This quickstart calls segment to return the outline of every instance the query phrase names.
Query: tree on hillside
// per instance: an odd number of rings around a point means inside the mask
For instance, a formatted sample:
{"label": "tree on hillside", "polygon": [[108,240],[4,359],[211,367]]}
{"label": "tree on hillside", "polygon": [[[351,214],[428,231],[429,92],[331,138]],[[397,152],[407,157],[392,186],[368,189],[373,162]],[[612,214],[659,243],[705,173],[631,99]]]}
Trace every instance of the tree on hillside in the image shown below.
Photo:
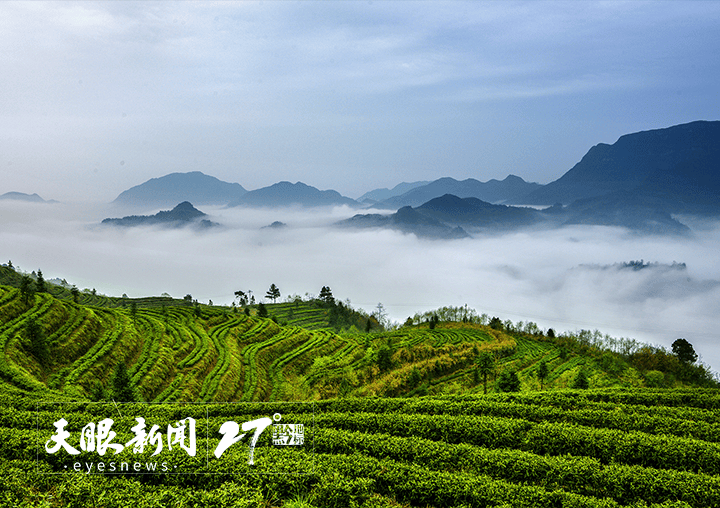
{"label": "tree on hillside", "polygon": [[136,321],[137,311],[137,303],[133,300],[130,305],[130,313],[133,323],[137,322]]}
{"label": "tree on hillside", "polygon": [[495,370],[495,357],[488,351],[484,352],[475,359],[476,366],[476,370],[483,378],[484,393],[487,394],[487,382],[488,376],[493,374]]}
{"label": "tree on hillside", "polygon": [[585,369],[581,368],[578,373],[574,381],[573,380],[572,388],[579,389],[589,389],[589,380],[585,371]]}
{"label": "tree on hillside", "polygon": [[319,299],[328,305],[332,305],[334,302],[334,298],[331,289],[327,286],[323,286],[319,294]]}
{"label": "tree on hillside", "polygon": [[29,304],[31,299],[34,298],[35,292],[35,288],[33,280],[27,275],[23,275],[20,282],[20,290],[21,298],[24,304],[27,305]]}
{"label": "tree on hillside", "polygon": [[502,321],[497,317],[492,317],[489,323],[490,328],[497,330],[503,330],[504,327]]}
{"label": "tree on hillside", "polygon": [[236,299],[238,299],[238,305],[242,307],[246,306],[247,305],[249,300],[248,298],[248,294],[243,291],[239,290],[234,292]]}
{"label": "tree on hillside", "polygon": [[419,369],[415,366],[414,366],[408,378],[408,384],[410,388],[416,388],[422,381],[423,377]]}
{"label": "tree on hillside", "polygon": [[132,382],[125,363],[121,362],[116,366],[112,384],[113,389],[112,391],[113,399],[118,402],[138,402],[138,397],[132,384]]}
{"label": "tree on hillside", "polygon": [[388,325],[387,313],[383,304],[381,302],[377,304],[375,312],[371,315],[373,316],[380,327],[384,328]]}
{"label": "tree on hillside", "polygon": [[549,374],[549,370],[546,362],[544,361],[540,363],[540,364],[537,371],[537,376],[540,381],[541,385],[541,389],[544,389],[544,382],[547,378]]}
{"label": "tree on hillside", "polygon": [[280,292],[277,286],[273,283],[270,287],[266,294],[266,298],[272,299],[273,303],[275,303],[277,299],[281,296]]}
{"label": "tree on hillside", "polygon": [[28,350],[41,364],[45,364],[49,358],[49,353],[46,336],[43,329],[34,318],[32,318],[27,320],[24,331]]}
{"label": "tree on hillside", "polygon": [[661,388],[665,387],[665,377],[663,372],[655,370],[650,370],[644,374],[645,382],[647,387],[656,388]]}
{"label": "tree on hillside", "polygon": [[559,349],[558,353],[561,360],[565,361],[568,357],[570,353],[567,347],[561,346]]}
{"label": "tree on hillside", "polygon": [[79,299],[79,291],[77,287],[73,285],[70,291],[71,291],[71,293],[74,303],[78,303]]}
{"label": "tree on hillside", "polygon": [[11,260],[9,260],[7,266],[9,268],[14,270],[14,268]]}
{"label": "tree on hillside", "polygon": [[268,312],[266,307],[261,301],[258,306],[257,313],[258,316],[264,318],[268,317]]}
{"label": "tree on hillside", "polygon": [[680,338],[673,342],[672,347],[673,353],[677,356],[679,360],[683,363],[691,364],[697,362],[697,355],[693,347],[685,338]]}
{"label": "tree on hillside", "polygon": [[46,284],[41,270],[39,269],[38,269],[35,282],[36,286],[36,291],[39,293],[43,293],[47,291]]}
{"label": "tree on hillside", "polygon": [[497,385],[499,390],[505,392],[516,392],[520,391],[520,381],[516,372],[514,371],[504,371],[501,375],[498,381]]}
{"label": "tree on hillside", "polygon": [[378,350],[377,363],[378,367],[381,372],[386,372],[392,368],[392,359],[393,351],[387,346],[383,346]]}

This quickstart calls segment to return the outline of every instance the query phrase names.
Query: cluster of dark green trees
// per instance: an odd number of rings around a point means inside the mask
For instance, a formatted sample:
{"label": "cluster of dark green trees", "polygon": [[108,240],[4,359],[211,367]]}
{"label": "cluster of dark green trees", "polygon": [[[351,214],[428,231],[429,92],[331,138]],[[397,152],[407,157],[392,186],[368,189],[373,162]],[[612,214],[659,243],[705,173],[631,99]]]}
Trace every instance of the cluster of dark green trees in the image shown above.
{"label": "cluster of dark green trees", "polygon": [[117,364],[113,374],[109,388],[99,383],[95,385],[90,395],[92,400],[97,401],[134,402],[142,402],[141,398],[133,384],[125,363],[121,362]]}
{"label": "cluster of dark green trees", "polygon": [[[598,331],[581,330],[577,332],[557,335],[551,327],[544,333],[533,323],[520,323],[514,325],[508,321],[504,322],[497,317],[492,317],[488,323],[491,328],[513,334],[522,334],[537,340],[552,341],[559,349],[560,359],[565,360],[572,354],[591,357],[598,360],[603,369],[617,375],[628,366],[632,366],[642,374],[648,386],[659,387],[668,387],[674,385],[675,380],[707,387],[716,387],[720,385],[708,365],[697,364],[698,357],[692,345],[684,338],[677,339],[673,344],[670,351],[662,347],[640,343],[631,339],[622,338],[618,339],[602,334]],[[579,372],[571,386],[575,388],[587,388],[589,384],[587,372]]]}
{"label": "cluster of dark green trees", "polygon": [[[337,330],[347,329],[353,326],[360,328],[364,326],[366,332],[383,327],[377,316],[367,316],[352,308],[349,304],[336,299],[329,286],[322,286],[318,296],[312,297],[309,301],[319,307],[326,309],[329,326]],[[240,290],[234,292],[238,306],[243,307],[246,314],[250,315],[250,307],[256,307],[258,317],[275,317],[271,316],[266,305],[262,302],[257,303],[251,290],[244,291]],[[265,296],[275,303],[281,295],[280,289],[272,283]],[[293,300],[298,304],[303,300],[297,295]]]}
{"label": "cluster of dark green trees", "polygon": [[[48,283],[45,280],[42,272],[39,268],[37,272],[32,272],[32,275],[21,275],[19,280],[18,287],[21,293],[21,299],[25,305],[29,305],[32,301],[33,297],[38,293],[49,293]],[[75,303],[79,303],[80,290],[75,286],[71,286],[70,291],[72,298]],[[7,268],[12,268],[10,263]]]}
{"label": "cluster of dark green trees", "polygon": [[47,292],[47,287],[41,270],[38,270],[37,274],[35,274],[35,280],[28,275],[22,275],[19,288],[21,293],[21,298],[24,304],[28,305],[36,293],[42,293]]}
{"label": "cluster of dark green trees", "polygon": [[[487,378],[495,372],[495,355],[485,352],[476,356],[474,378],[475,383],[479,383],[481,376],[484,388],[484,393],[487,393]],[[692,345],[685,338],[679,338],[672,345],[673,352],[682,365],[689,367],[696,362],[698,357]],[[515,392],[520,390],[520,381],[515,371],[508,370],[501,373],[496,383],[497,389],[504,392]],[[587,389],[591,387],[586,369],[581,368],[578,372],[570,387],[576,389]],[[541,389],[544,389],[544,384],[550,372],[547,364],[544,360],[539,365],[535,373],[541,385]],[[654,385],[652,381],[647,386]]]}
{"label": "cluster of dark green trees", "polygon": [[[243,291],[239,290],[234,292],[235,297],[238,301],[238,306],[245,307],[249,305],[255,305],[256,301],[252,290]],[[272,283],[265,296],[266,298],[272,300],[274,304],[281,295],[280,291],[276,284]]]}
{"label": "cluster of dark green trees", "polygon": [[33,318],[31,318],[26,321],[24,330],[25,338],[25,342],[24,346],[25,350],[36,358],[40,365],[45,366],[49,359],[49,349],[45,332],[41,325]]}

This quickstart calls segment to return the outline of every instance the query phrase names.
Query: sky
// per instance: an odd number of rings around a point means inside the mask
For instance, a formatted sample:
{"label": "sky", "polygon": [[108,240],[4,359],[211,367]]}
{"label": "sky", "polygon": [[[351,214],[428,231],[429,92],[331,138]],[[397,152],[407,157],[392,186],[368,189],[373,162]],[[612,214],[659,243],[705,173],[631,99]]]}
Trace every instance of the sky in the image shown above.
{"label": "sky", "polygon": [[0,190],[40,194],[44,199],[109,202],[129,187],[169,173],[198,170],[252,190],[285,180],[338,191],[354,199],[374,188],[391,187],[403,181],[432,180],[447,176],[485,181],[513,174],[542,184],[558,179],[596,143],[613,143],[623,134],[699,120],[718,120],[720,71],[720,1],[546,2],[372,1],[341,2],[282,1],[260,2],[75,2],[5,1],[0,3]]}

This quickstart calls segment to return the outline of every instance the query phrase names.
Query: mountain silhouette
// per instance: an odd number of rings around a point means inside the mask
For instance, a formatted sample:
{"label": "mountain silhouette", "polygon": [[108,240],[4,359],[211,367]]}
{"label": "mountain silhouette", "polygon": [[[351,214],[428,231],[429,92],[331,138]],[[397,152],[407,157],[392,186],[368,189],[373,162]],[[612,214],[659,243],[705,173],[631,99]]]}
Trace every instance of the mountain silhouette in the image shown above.
{"label": "mountain silhouette", "polygon": [[358,214],[353,217],[337,222],[336,226],[365,229],[370,228],[387,228],[415,235],[420,238],[441,240],[464,238],[469,236],[461,227],[448,225],[441,221],[421,213],[409,206],[405,206],[391,214],[386,215],[380,214]]}
{"label": "mountain silhouette", "polygon": [[227,206],[276,207],[298,205],[308,207],[342,205],[359,206],[355,200],[345,197],[333,190],[322,191],[314,187],[298,182],[294,184],[287,181],[283,181],[266,187],[248,192],[232,202]]}
{"label": "mountain silhouette", "polygon": [[501,181],[493,179],[485,183],[471,178],[461,181],[448,177],[441,178],[430,183],[413,189],[399,196],[393,197],[377,203],[374,208],[396,209],[405,206],[417,207],[435,198],[448,194],[463,198],[473,197],[491,203],[503,202],[509,200],[519,199],[541,187],[538,183],[527,183],[521,178],[511,174]]}
{"label": "mountain silhouette", "polygon": [[30,195],[25,193],[17,192],[7,192],[7,193],[0,195],[0,200],[8,200],[23,201],[41,203],[46,203],[48,202],[35,193]]}
{"label": "mountain silhouette", "polygon": [[640,132],[622,136],[613,145],[599,144],[591,148],[583,158],[560,178],[532,192],[523,199],[515,199],[514,203],[538,205],[569,204],[579,199],[596,198],[618,192],[630,192],[656,198],[655,205],[671,212],[720,211],[720,121],[697,121],[667,128]]}
{"label": "mountain silhouette", "polygon": [[225,205],[241,196],[247,192],[240,184],[224,182],[212,176],[206,175],[198,171],[186,173],[172,173],[158,178],[154,178],[121,193],[113,202],[114,204],[130,206],[142,206],[148,208],[156,208],[172,206],[180,202],[187,201],[202,205]]}
{"label": "mountain silhouette", "polygon": [[511,229],[536,224],[544,220],[542,216],[538,211],[528,208],[500,205],[488,203],[476,198],[462,198],[449,194],[433,199],[416,208],[418,212],[447,224],[460,225],[466,227],[498,229]]}
{"label": "mountain silhouette", "polygon": [[365,203],[374,203],[386,200],[403,194],[415,188],[429,184],[429,181],[419,181],[417,182],[403,182],[390,189],[385,188],[375,189],[364,194],[357,199],[358,202]]}
{"label": "mountain silhouette", "polygon": [[202,218],[208,215],[197,209],[189,202],[182,202],[169,211],[161,211],[154,215],[146,216],[140,216],[136,215],[119,218],[107,218],[102,221],[102,224],[114,226],[128,227],[139,226],[158,225],[168,227],[182,227],[192,224],[202,228],[205,228],[217,225],[217,224]]}

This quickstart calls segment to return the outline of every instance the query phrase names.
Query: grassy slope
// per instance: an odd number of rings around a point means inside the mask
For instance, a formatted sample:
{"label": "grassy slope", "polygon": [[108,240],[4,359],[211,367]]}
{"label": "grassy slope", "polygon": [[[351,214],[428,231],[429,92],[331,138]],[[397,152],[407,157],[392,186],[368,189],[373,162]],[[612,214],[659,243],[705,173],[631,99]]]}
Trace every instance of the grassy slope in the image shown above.
{"label": "grassy slope", "polygon": [[[391,396],[482,392],[483,388],[474,371],[474,359],[486,349],[497,355],[496,375],[505,370],[517,370],[523,390],[540,390],[536,372],[541,360],[547,363],[550,372],[544,387],[551,389],[569,387],[580,369],[586,370],[592,387],[617,387],[642,386],[643,377],[616,354],[610,363],[597,352],[567,353],[567,348],[546,337],[509,334],[479,324],[441,323],[432,331],[425,325],[411,326],[392,331],[336,334],[327,327],[328,311],[308,302],[268,305],[269,312],[281,318],[273,320],[217,307],[174,305],[131,308],[102,307],[74,303],[46,293],[36,294],[28,304],[23,303],[18,289],[0,285],[0,345],[3,349],[0,365],[2,380],[25,390],[49,390],[75,397],[91,397],[100,386],[108,387],[116,364],[124,362],[143,400],[161,402],[180,401],[303,400],[344,396]],[[49,357],[44,362],[33,355],[24,330],[29,319],[38,322],[49,344]],[[390,361],[383,364],[377,360],[384,349]],[[493,375],[488,386],[493,391]]]}
{"label": "grassy slope", "polygon": [[[513,507],[702,508],[720,505],[720,395],[714,390],[653,391],[649,390],[609,390],[533,392],[482,396],[335,399],[318,402],[311,415],[303,404],[285,407],[284,417],[306,425],[306,438],[313,446],[302,450],[277,449],[261,441],[255,453],[256,467],[286,474],[183,475],[41,474],[61,470],[62,461],[84,460],[42,454],[36,463],[36,420],[47,430],[59,416],[47,406],[37,409],[34,395],[20,395],[0,386],[0,431],[4,437],[0,455],[0,495],[4,506],[79,506],[120,507],[183,506],[306,508],[407,508],[497,506]],[[212,429],[235,415],[246,420],[267,411],[262,405],[249,404],[237,415],[224,405],[205,405]],[[97,419],[98,409],[87,405],[71,413],[79,425]],[[246,457],[242,447],[218,465],[225,467],[242,467]],[[117,431],[130,426],[137,407],[124,406]],[[163,455],[163,460],[183,461],[183,451]],[[298,475],[297,466],[305,461],[315,466]],[[131,435],[124,433],[115,442],[125,442]]]}
{"label": "grassy slope", "polygon": [[[0,430],[5,438],[0,454],[0,496],[3,504],[23,506],[126,506],[130,498],[135,506],[363,507],[367,508],[503,506],[620,506],[695,507],[720,506],[720,394],[687,386],[678,391],[640,389],[645,378],[622,357],[557,339],[506,332],[477,324],[441,323],[432,331],[426,324],[382,332],[337,334],[329,328],[328,310],[307,302],[266,306],[280,323],[220,307],[198,307],[150,298],[137,301],[137,311],[97,296],[93,305],[73,303],[71,295],[39,294],[27,305],[16,288],[0,285]],[[35,463],[37,400],[67,401],[87,398],[98,383],[107,385],[117,362],[125,362],[142,396],[149,401],[251,401],[320,399],[311,418],[300,405],[292,421],[308,424],[308,440],[312,435],[314,472],[306,475],[163,476],[43,475],[33,471],[50,471],[51,462]],[[517,370],[523,393],[482,395],[483,386],[473,374],[475,357],[486,349],[496,354],[498,371]],[[40,324],[50,346],[49,360],[41,363],[29,350],[24,329],[31,318]],[[260,445],[256,460],[285,468],[283,451]],[[565,390],[582,367],[588,374],[593,391]],[[547,363],[550,373],[542,391],[535,372],[542,361]],[[216,425],[227,418],[225,408],[208,409]],[[383,371],[378,360],[381,351],[391,352]],[[75,415],[83,422],[94,419],[90,415]],[[428,397],[396,397],[423,394]]]}

